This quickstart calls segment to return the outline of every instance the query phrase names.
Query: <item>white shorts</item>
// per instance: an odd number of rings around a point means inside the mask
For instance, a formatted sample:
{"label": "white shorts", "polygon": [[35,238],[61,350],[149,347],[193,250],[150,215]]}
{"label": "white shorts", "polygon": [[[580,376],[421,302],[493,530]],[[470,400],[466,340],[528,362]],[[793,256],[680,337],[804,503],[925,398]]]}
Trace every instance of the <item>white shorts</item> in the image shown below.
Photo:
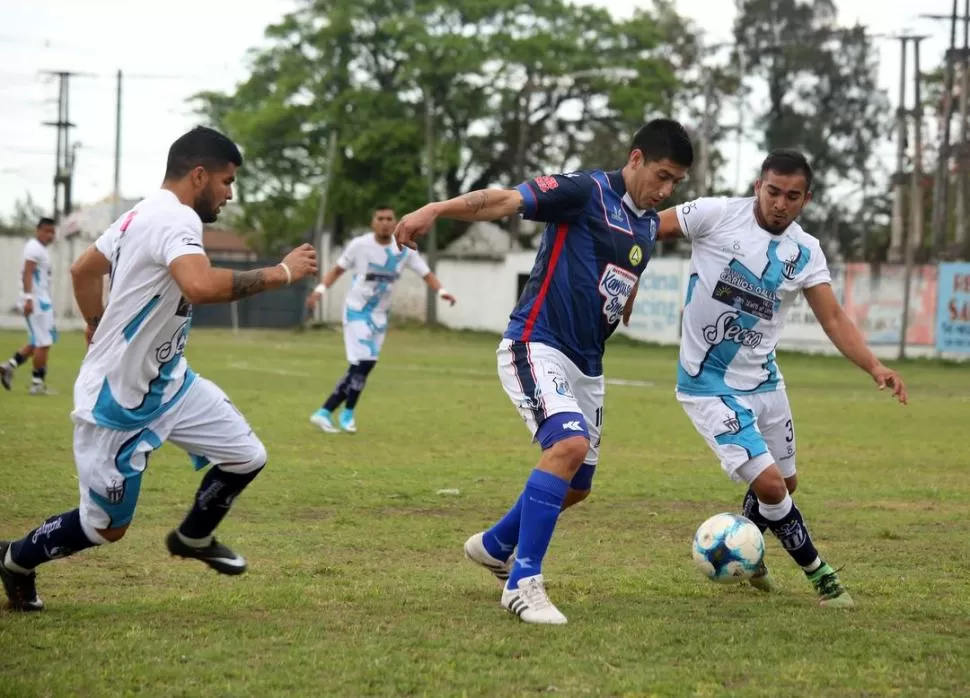
{"label": "white shorts", "polygon": [[721,461],[722,467],[734,481],[750,483],[773,463],[777,464],[784,477],[792,477],[796,473],[795,460],[796,447],[792,416],[786,392],[782,389],[758,394],[714,397],[686,395],[678,392],[676,397],[698,431]]}
{"label": "white shorts", "polygon": [[603,376],[587,376],[564,354],[545,344],[530,342],[521,342],[503,339],[497,350],[498,373],[503,387],[535,439],[540,426],[552,415],[567,413],[581,415],[580,423],[567,422],[561,427],[572,435],[588,435],[590,446],[584,463],[594,467],[598,461],[602,430],[605,383]]}
{"label": "white shorts", "polygon": [[131,522],[139,494],[142,474],[147,467],[150,454],[167,441],[186,451],[198,470],[208,464],[242,464],[265,459],[265,448],[242,415],[218,386],[203,378],[197,377],[180,402],[146,427],[135,431],[124,431],[108,429],[80,420],[75,421],[74,450],[80,489],[80,511],[82,520],[97,529],[121,527]]}
{"label": "white shorts", "polygon": [[34,347],[40,348],[49,347],[57,341],[57,334],[53,309],[48,310],[36,310],[29,315],[25,317],[28,333],[28,344]]}
{"label": "white shorts", "polygon": [[386,319],[383,325],[378,325],[372,320],[349,320],[345,318],[343,326],[346,356],[349,363],[355,365],[363,361],[376,361],[386,337]]}

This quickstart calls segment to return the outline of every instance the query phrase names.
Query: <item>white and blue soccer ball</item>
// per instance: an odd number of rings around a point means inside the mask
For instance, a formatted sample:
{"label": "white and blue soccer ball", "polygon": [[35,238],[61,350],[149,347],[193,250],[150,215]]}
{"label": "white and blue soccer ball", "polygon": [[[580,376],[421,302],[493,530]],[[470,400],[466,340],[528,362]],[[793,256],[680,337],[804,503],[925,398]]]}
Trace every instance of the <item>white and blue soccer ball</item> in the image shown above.
{"label": "white and blue soccer ball", "polygon": [[758,527],[747,518],[733,513],[720,513],[704,521],[697,530],[693,539],[692,550],[693,559],[703,574],[713,581],[720,583],[735,583],[749,578],[758,571],[764,557],[765,547],[764,539]]}

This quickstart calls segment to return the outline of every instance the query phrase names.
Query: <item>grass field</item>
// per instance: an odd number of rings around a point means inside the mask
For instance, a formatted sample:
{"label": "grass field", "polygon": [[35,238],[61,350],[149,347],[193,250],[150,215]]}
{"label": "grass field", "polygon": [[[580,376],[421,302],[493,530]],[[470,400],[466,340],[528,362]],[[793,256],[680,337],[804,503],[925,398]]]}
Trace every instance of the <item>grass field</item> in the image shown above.
{"label": "grass field", "polygon": [[[37,579],[48,610],[31,616],[0,612],[0,696],[395,696],[509,696],[546,694],[574,696],[953,696],[970,691],[970,451],[967,446],[970,368],[914,362],[901,367],[910,385],[911,405],[901,409],[845,361],[788,355],[781,358],[796,418],[801,484],[797,498],[823,555],[841,572],[858,605],[851,612],[819,609],[808,584],[772,538],[767,555],[784,590],[769,597],[746,587],[720,587],[701,578],[691,564],[689,542],[699,521],[721,510],[737,510],[743,490],[726,479],[672,396],[676,351],[613,341],[607,355],[606,376],[634,383],[608,385],[602,460],[591,499],[563,516],[545,568],[550,596],[570,619],[566,627],[527,627],[500,609],[498,583],[463,559],[461,543],[501,515],[516,496],[538,453],[494,376],[495,337],[414,330],[392,332],[358,410],[359,435],[328,436],[306,421],[344,368],[342,338],[332,331],[233,334],[196,330],[187,353],[194,368],[226,389],[268,446],[270,465],[240,499],[219,533],[251,562],[248,575],[231,579],[166,554],[162,537],[180,520],[200,479],[181,452],[167,445],[152,460],[131,532],[124,541],[43,567]],[[23,369],[13,392],[0,394],[0,537],[18,536],[48,516],[77,506],[69,416],[72,383],[82,354],[81,336],[68,335],[55,347],[50,381],[59,396],[28,398]],[[11,352],[23,339],[20,333],[0,333],[0,346]]]}

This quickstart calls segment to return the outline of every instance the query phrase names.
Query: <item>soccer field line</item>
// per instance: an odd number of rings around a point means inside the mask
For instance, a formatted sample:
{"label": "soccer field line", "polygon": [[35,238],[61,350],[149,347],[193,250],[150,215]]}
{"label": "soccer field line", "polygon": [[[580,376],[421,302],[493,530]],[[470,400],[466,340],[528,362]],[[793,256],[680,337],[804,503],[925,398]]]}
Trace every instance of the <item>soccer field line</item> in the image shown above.
{"label": "soccer field line", "polygon": [[[316,377],[311,373],[267,366],[255,366],[245,362],[229,362],[225,367],[234,370],[265,373],[281,376],[303,378],[311,378]],[[496,377],[496,372],[473,369],[457,368],[440,369],[441,376],[450,374],[471,376],[491,379]],[[656,387],[655,382],[639,380],[607,378],[605,382],[609,385],[631,387],[649,388]],[[386,364],[381,367],[383,371],[420,372],[425,373],[432,367],[416,364]]]}

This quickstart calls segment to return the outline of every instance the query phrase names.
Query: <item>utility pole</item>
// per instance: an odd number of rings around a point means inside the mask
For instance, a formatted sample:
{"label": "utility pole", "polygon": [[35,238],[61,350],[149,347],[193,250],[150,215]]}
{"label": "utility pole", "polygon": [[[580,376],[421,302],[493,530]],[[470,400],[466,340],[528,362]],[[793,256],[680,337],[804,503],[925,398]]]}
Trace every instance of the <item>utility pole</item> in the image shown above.
{"label": "utility pole", "polygon": [[[515,166],[515,177],[516,183],[524,181],[525,177],[525,155],[526,155],[529,126],[531,99],[533,88],[532,74],[528,74],[523,88],[519,116],[518,131],[516,141]],[[510,250],[517,250],[521,248],[520,230],[521,226],[521,214],[515,213],[508,219],[509,228]]]}
{"label": "utility pole", "polygon": [[921,15],[921,17],[932,19],[947,19],[951,22],[950,47],[946,53],[944,72],[943,105],[941,124],[941,134],[935,173],[931,225],[934,257],[938,257],[942,251],[946,238],[946,230],[949,218],[947,209],[949,181],[948,164],[951,153],[950,137],[951,133],[950,124],[953,112],[953,95],[955,64],[957,55],[956,46],[956,28],[958,17],[958,0],[953,0],[951,16]]}
{"label": "utility pole", "polygon": [[120,174],[121,156],[122,104],[122,88],[123,74],[119,68],[116,78],[116,113],[115,136],[114,169],[112,220],[117,219],[121,214]]}
{"label": "utility pole", "polygon": [[967,239],[967,220],[968,210],[967,206],[968,166],[970,166],[970,155],[968,143],[968,92],[970,92],[970,0],[965,0],[963,22],[964,27],[963,38],[963,46],[960,59],[960,94],[959,109],[960,113],[959,130],[959,149],[957,153],[958,168],[957,173],[955,248],[958,254],[964,251]]}
{"label": "utility pole", "polygon": [[911,179],[910,227],[907,238],[910,252],[906,259],[911,263],[911,258],[917,248],[922,244],[924,237],[924,201],[923,178],[923,148],[922,137],[923,117],[921,84],[922,80],[920,58],[920,43],[926,36],[913,36],[914,74],[914,104],[912,112],[913,122],[913,163]]}
{"label": "utility pole", "polygon": [[896,37],[900,40],[900,68],[899,99],[896,114],[896,136],[897,140],[896,167],[892,177],[894,194],[891,221],[891,235],[888,255],[891,262],[898,262],[902,259],[904,219],[903,221],[905,176],[904,171],[907,133],[906,102],[906,73],[908,44],[911,38],[908,34]]}
{"label": "utility pole", "polygon": [[920,68],[920,41],[927,37],[911,37],[914,45],[914,106],[913,110],[914,130],[913,166],[911,180],[910,227],[906,240],[902,312],[901,316],[898,355],[899,359],[904,359],[905,355],[909,325],[910,301],[914,261],[917,249],[923,241],[923,210],[922,133],[921,75]]}
{"label": "utility pole", "polygon": [[[425,91],[425,110],[427,177],[427,197],[429,202],[435,201],[434,190],[435,177],[434,162],[435,149],[434,142],[434,99],[431,91],[428,87]],[[437,258],[437,234],[436,224],[433,222],[428,233],[427,262],[432,272],[436,272]],[[433,327],[437,322],[437,294],[428,287],[426,298],[426,324]]]}
{"label": "utility pole", "polygon": [[77,126],[69,120],[69,90],[70,78],[78,74],[67,71],[49,71],[45,74],[56,76],[59,82],[58,99],[58,116],[56,121],[43,123],[44,125],[55,127],[57,132],[56,161],[53,181],[54,185],[52,216],[57,223],[62,217],[70,214],[72,209],[71,194],[75,151],[70,142],[70,129]]}
{"label": "utility pole", "polygon": [[698,196],[706,196],[709,190],[710,170],[710,143],[713,127],[711,115],[711,108],[713,100],[713,80],[710,70],[705,70],[703,74],[705,83],[704,88],[702,121],[699,136],[699,156],[696,170],[697,190]]}

